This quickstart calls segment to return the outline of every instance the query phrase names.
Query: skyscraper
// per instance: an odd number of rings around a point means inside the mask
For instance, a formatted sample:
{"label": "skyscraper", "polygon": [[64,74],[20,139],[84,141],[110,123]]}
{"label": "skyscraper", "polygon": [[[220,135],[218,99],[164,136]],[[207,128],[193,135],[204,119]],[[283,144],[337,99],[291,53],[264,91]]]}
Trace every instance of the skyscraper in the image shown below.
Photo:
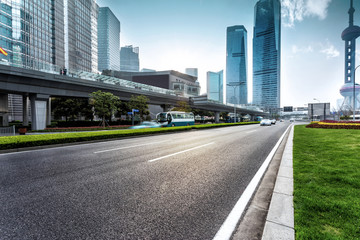
{"label": "skyscraper", "polygon": [[133,47],[132,45],[128,45],[130,46],[121,47],[120,54],[120,69],[121,71],[125,71],[138,72],[139,70],[139,48],[137,47]]}
{"label": "skyscraper", "polygon": [[[44,0],[34,1],[12,1],[9,0],[5,1],[1,1],[0,16],[1,14],[0,35],[0,45],[8,52],[8,56],[1,56],[4,60],[12,63],[20,67],[27,67],[40,70],[52,70],[52,65],[57,64],[64,65],[63,43],[64,43],[63,31],[60,27],[57,31],[52,31],[52,28],[57,28],[63,25],[64,18],[55,20],[55,16],[63,15],[63,5],[61,1],[48,1]],[[52,8],[57,10],[51,11]],[[56,41],[51,40],[56,38]]]}
{"label": "skyscraper", "polygon": [[207,72],[207,93],[208,99],[217,101],[223,103],[223,70],[222,70],[218,72],[210,72],[212,71]]}
{"label": "skyscraper", "polygon": [[186,68],[185,71],[186,74],[193,76],[198,77],[198,68]]}
{"label": "skyscraper", "polygon": [[281,30],[281,8],[279,0],[259,0],[255,6],[255,17],[253,41],[253,103],[263,107],[268,110],[280,108],[280,70]]}
{"label": "skyscraper", "polygon": [[65,55],[65,67],[70,71],[79,71],[98,72],[98,63],[97,30],[98,6],[94,0],[64,0],[64,15]]}
{"label": "skyscraper", "polygon": [[120,22],[113,13],[108,7],[99,7],[98,26],[98,71],[107,70],[114,70],[119,71],[120,69]]}
{"label": "skyscraper", "polygon": [[244,26],[240,25],[236,26],[232,26],[227,28],[226,63],[226,80],[227,84],[226,91],[226,102],[236,104],[247,104],[247,31]]}

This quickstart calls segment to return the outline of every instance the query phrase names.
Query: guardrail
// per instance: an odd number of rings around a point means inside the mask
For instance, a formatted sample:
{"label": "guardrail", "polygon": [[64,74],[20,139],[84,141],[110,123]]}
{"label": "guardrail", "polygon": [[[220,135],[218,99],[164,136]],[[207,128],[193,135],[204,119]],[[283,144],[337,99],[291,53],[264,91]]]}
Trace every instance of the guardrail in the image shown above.
{"label": "guardrail", "polygon": [[15,134],[15,126],[12,126],[8,127],[0,127],[0,136],[14,136]]}

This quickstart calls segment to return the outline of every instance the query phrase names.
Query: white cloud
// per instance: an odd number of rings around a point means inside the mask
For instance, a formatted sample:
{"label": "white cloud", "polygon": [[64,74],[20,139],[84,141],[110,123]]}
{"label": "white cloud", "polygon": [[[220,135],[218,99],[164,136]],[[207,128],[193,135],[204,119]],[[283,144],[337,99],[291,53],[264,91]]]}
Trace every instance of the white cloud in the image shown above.
{"label": "white cloud", "polygon": [[299,47],[296,45],[292,45],[292,52],[293,54],[302,53],[309,53],[313,52],[313,50],[312,46],[308,45],[310,46],[304,47]]}
{"label": "white cloud", "polygon": [[333,45],[329,42],[327,40],[326,46],[322,45],[322,50],[320,52],[324,54],[325,54],[327,59],[335,58],[339,56],[340,56],[340,52],[336,49],[334,45]]}
{"label": "white cloud", "polygon": [[301,22],[306,17],[317,17],[321,20],[325,19],[327,15],[327,11],[328,7],[332,0],[281,0],[283,25],[289,27],[294,27],[295,22]]}

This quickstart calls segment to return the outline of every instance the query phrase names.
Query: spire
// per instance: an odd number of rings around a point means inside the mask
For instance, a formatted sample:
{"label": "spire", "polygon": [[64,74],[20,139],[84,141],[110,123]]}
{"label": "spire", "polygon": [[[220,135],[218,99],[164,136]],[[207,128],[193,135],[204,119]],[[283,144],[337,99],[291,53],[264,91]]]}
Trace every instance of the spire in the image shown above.
{"label": "spire", "polygon": [[349,26],[353,26],[353,22],[355,9],[353,7],[353,0],[350,0],[350,8],[348,12],[349,14]]}

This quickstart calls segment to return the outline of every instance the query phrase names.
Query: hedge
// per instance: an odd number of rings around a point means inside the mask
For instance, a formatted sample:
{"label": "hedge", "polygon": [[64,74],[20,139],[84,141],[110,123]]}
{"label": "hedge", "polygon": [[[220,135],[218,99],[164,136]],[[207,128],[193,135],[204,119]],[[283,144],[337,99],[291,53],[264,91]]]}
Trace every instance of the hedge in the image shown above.
{"label": "hedge", "polygon": [[189,126],[179,127],[157,128],[122,130],[101,131],[91,132],[60,133],[52,134],[30,135],[20,135],[14,136],[0,137],[0,150],[38,146],[55,144],[59,144],[79,142],[99,140],[118,138],[126,137],[131,136],[137,136],[149,134],[159,133],[163,133],[181,131],[187,131],[193,129],[205,129],[209,128],[231,126],[238,125],[251,124],[255,124],[259,122],[248,122],[246,123],[216,124],[209,124]]}

